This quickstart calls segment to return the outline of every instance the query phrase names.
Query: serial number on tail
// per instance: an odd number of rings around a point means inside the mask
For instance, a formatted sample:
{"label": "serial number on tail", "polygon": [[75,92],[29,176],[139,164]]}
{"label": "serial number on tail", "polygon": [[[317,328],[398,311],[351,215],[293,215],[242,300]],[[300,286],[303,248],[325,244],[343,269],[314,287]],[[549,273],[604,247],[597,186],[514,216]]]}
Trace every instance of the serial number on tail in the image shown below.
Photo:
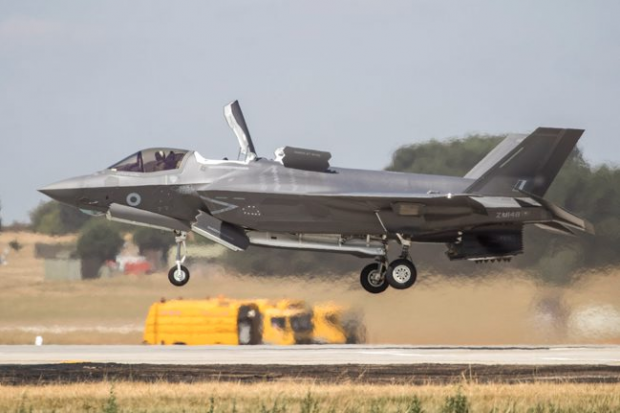
{"label": "serial number on tail", "polygon": [[495,212],[495,218],[498,219],[519,219],[526,216],[527,214],[526,212],[520,211],[502,211],[500,212]]}

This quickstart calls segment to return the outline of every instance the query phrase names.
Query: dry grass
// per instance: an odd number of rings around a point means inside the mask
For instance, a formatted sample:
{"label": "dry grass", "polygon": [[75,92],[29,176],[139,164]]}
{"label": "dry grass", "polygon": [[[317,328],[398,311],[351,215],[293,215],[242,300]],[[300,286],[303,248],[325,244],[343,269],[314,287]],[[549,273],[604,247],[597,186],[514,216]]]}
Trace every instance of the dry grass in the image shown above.
{"label": "dry grass", "polygon": [[[119,412],[153,411],[162,412],[258,412],[262,411],[283,412],[397,412],[416,411],[411,403],[417,399],[424,412],[465,412],[468,405],[471,412],[601,412],[620,412],[620,385],[563,385],[541,384],[505,385],[481,385],[464,383],[460,386],[410,386],[400,385],[378,386],[346,384],[322,385],[305,382],[300,383],[290,382],[266,383],[249,385],[228,383],[168,384],[113,383],[36,386],[0,387],[0,410],[4,412],[53,411],[58,412],[96,411]],[[450,409],[445,409],[449,399],[453,402]]]}
{"label": "dry grass", "polygon": [[[192,267],[192,280],[185,288],[172,287],[163,273],[140,277],[121,276],[111,279],[76,282],[44,282],[43,261],[33,258],[33,244],[39,241],[67,241],[26,233],[1,233],[0,249],[15,238],[25,247],[18,253],[9,253],[9,265],[0,267],[0,344],[33,343],[35,335],[43,335],[45,343],[67,343],[128,344],[142,342],[141,330],[149,305],[161,298],[198,298],[222,294],[234,297],[301,298],[312,302],[330,300],[355,306],[363,310],[368,331],[368,340],[373,343],[456,344],[620,343],[620,307],[617,293],[620,289],[620,271],[594,274],[572,288],[541,287],[515,269],[481,280],[462,279],[458,280],[422,275],[417,286],[407,291],[389,290],[379,296],[372,296],[362,290],[354,273],[336,277],[318,279],[305,277],[261,278],[231,274],[219,266]],[[575,315],[583,308],[596,308],[607,307],[596,323],[587,321],[587,326],[597,326],[598,330],[583,331],[583,323],[575,323]]]}

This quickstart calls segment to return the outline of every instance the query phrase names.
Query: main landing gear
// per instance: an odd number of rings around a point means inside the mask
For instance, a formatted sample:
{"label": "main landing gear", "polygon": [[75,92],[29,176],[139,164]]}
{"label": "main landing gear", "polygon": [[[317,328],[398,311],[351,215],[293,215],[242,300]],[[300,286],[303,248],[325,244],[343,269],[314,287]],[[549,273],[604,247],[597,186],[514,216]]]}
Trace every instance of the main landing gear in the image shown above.
{"label": "main landing gear", "polygon": [[389,285],[386,279],[385,274],[385,266],[384,262],[380,261],[380,262],[367,265],[362,271],[360,277],[360,281],[364,289],[369,292],[375,294],[381,293],[387,289]]}
{"label": "main landing gear", "polygon": [[401,238],[402,250],[400,258],[393,261],[388,264],[386,257],[379,257],[377,263],[367,265],[361,272],[360,277],[360,281],[363,288],[370,293],[377,294],[383,292],[390,286],[396,289],[403,290],[412,286],[415,282],[417,278],[417,271],[415,266],[411,260],[408,253],[410,242]]}
{"label": "main landing gear", "polygon": [[[170,282],[175,286],[180,287],[186,285],[190,278],[190,272],[186,267],[182,265],[186,258],[186,232],[175,232],[175,239],[177,251],[176,254],[176,265],[172,267],[169,271],[168,276]],[[183,248],[183,255],[181,255],[181,248]]]}

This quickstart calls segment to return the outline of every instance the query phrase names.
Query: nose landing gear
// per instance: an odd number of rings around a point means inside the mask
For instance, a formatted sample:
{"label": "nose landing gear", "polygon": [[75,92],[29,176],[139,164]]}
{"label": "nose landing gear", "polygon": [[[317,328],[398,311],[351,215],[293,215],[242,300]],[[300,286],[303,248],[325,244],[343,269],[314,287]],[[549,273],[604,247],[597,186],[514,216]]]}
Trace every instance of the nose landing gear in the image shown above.
{"label": "nose landing gear", "polygon": [[[168,275],[169,281],[174,285],[178,287],[184,286],[189,281],[190,277],[190,273],[188,269],[182,265],[186,258],[186,238],[187,234],[184,232],[175,232],[175,239],[177,251],[176,254],[176,265],[170,268]],[[183,255],[181,255],[181,248],[183,248]]]}
{"label": "nose landing gear", "polygon": [[190,278],[190,274],[188,269],[185,266],[181,265],[179,267],[175,266],[170,269],[168,275],[169,281],[175,286],[179,287],[184,286],[188,282]]}

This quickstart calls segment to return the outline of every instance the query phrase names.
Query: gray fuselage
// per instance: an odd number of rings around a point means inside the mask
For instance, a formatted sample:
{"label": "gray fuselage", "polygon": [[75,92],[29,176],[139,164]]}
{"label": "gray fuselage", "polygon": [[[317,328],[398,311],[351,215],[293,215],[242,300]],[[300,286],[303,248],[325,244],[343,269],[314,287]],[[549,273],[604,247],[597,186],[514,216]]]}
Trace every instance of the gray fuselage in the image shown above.
{"label": "gray fuselage", "polygon": [[[58,187],[74,189],[67,192],[65,201],[82,209],[105,213],[111,203],[126,205],[177,219],[188,223],[194,220],[198,211],[202,210],[222,220],[250,230],[297,233],[366,234],[382,234],[386,232],[385,226],[406,228],[408,232],[423,232],[428,223],[414,217],[396,216],[383,198],[368,200],[364,193],[392,195],[395,201],[399,196],[462,193],[473,181],[469,179],[432,175],[336,168],[332,168],[327,172],[315,172],[283,167],[281,163],[264,159],[247,162],[206,160],[195,152],[189,152],[178,169],[145,173],[141,172],[116,171],[109,169],[93,174],[58,183]],[[348,195],[345,201],[338,196]]]}

